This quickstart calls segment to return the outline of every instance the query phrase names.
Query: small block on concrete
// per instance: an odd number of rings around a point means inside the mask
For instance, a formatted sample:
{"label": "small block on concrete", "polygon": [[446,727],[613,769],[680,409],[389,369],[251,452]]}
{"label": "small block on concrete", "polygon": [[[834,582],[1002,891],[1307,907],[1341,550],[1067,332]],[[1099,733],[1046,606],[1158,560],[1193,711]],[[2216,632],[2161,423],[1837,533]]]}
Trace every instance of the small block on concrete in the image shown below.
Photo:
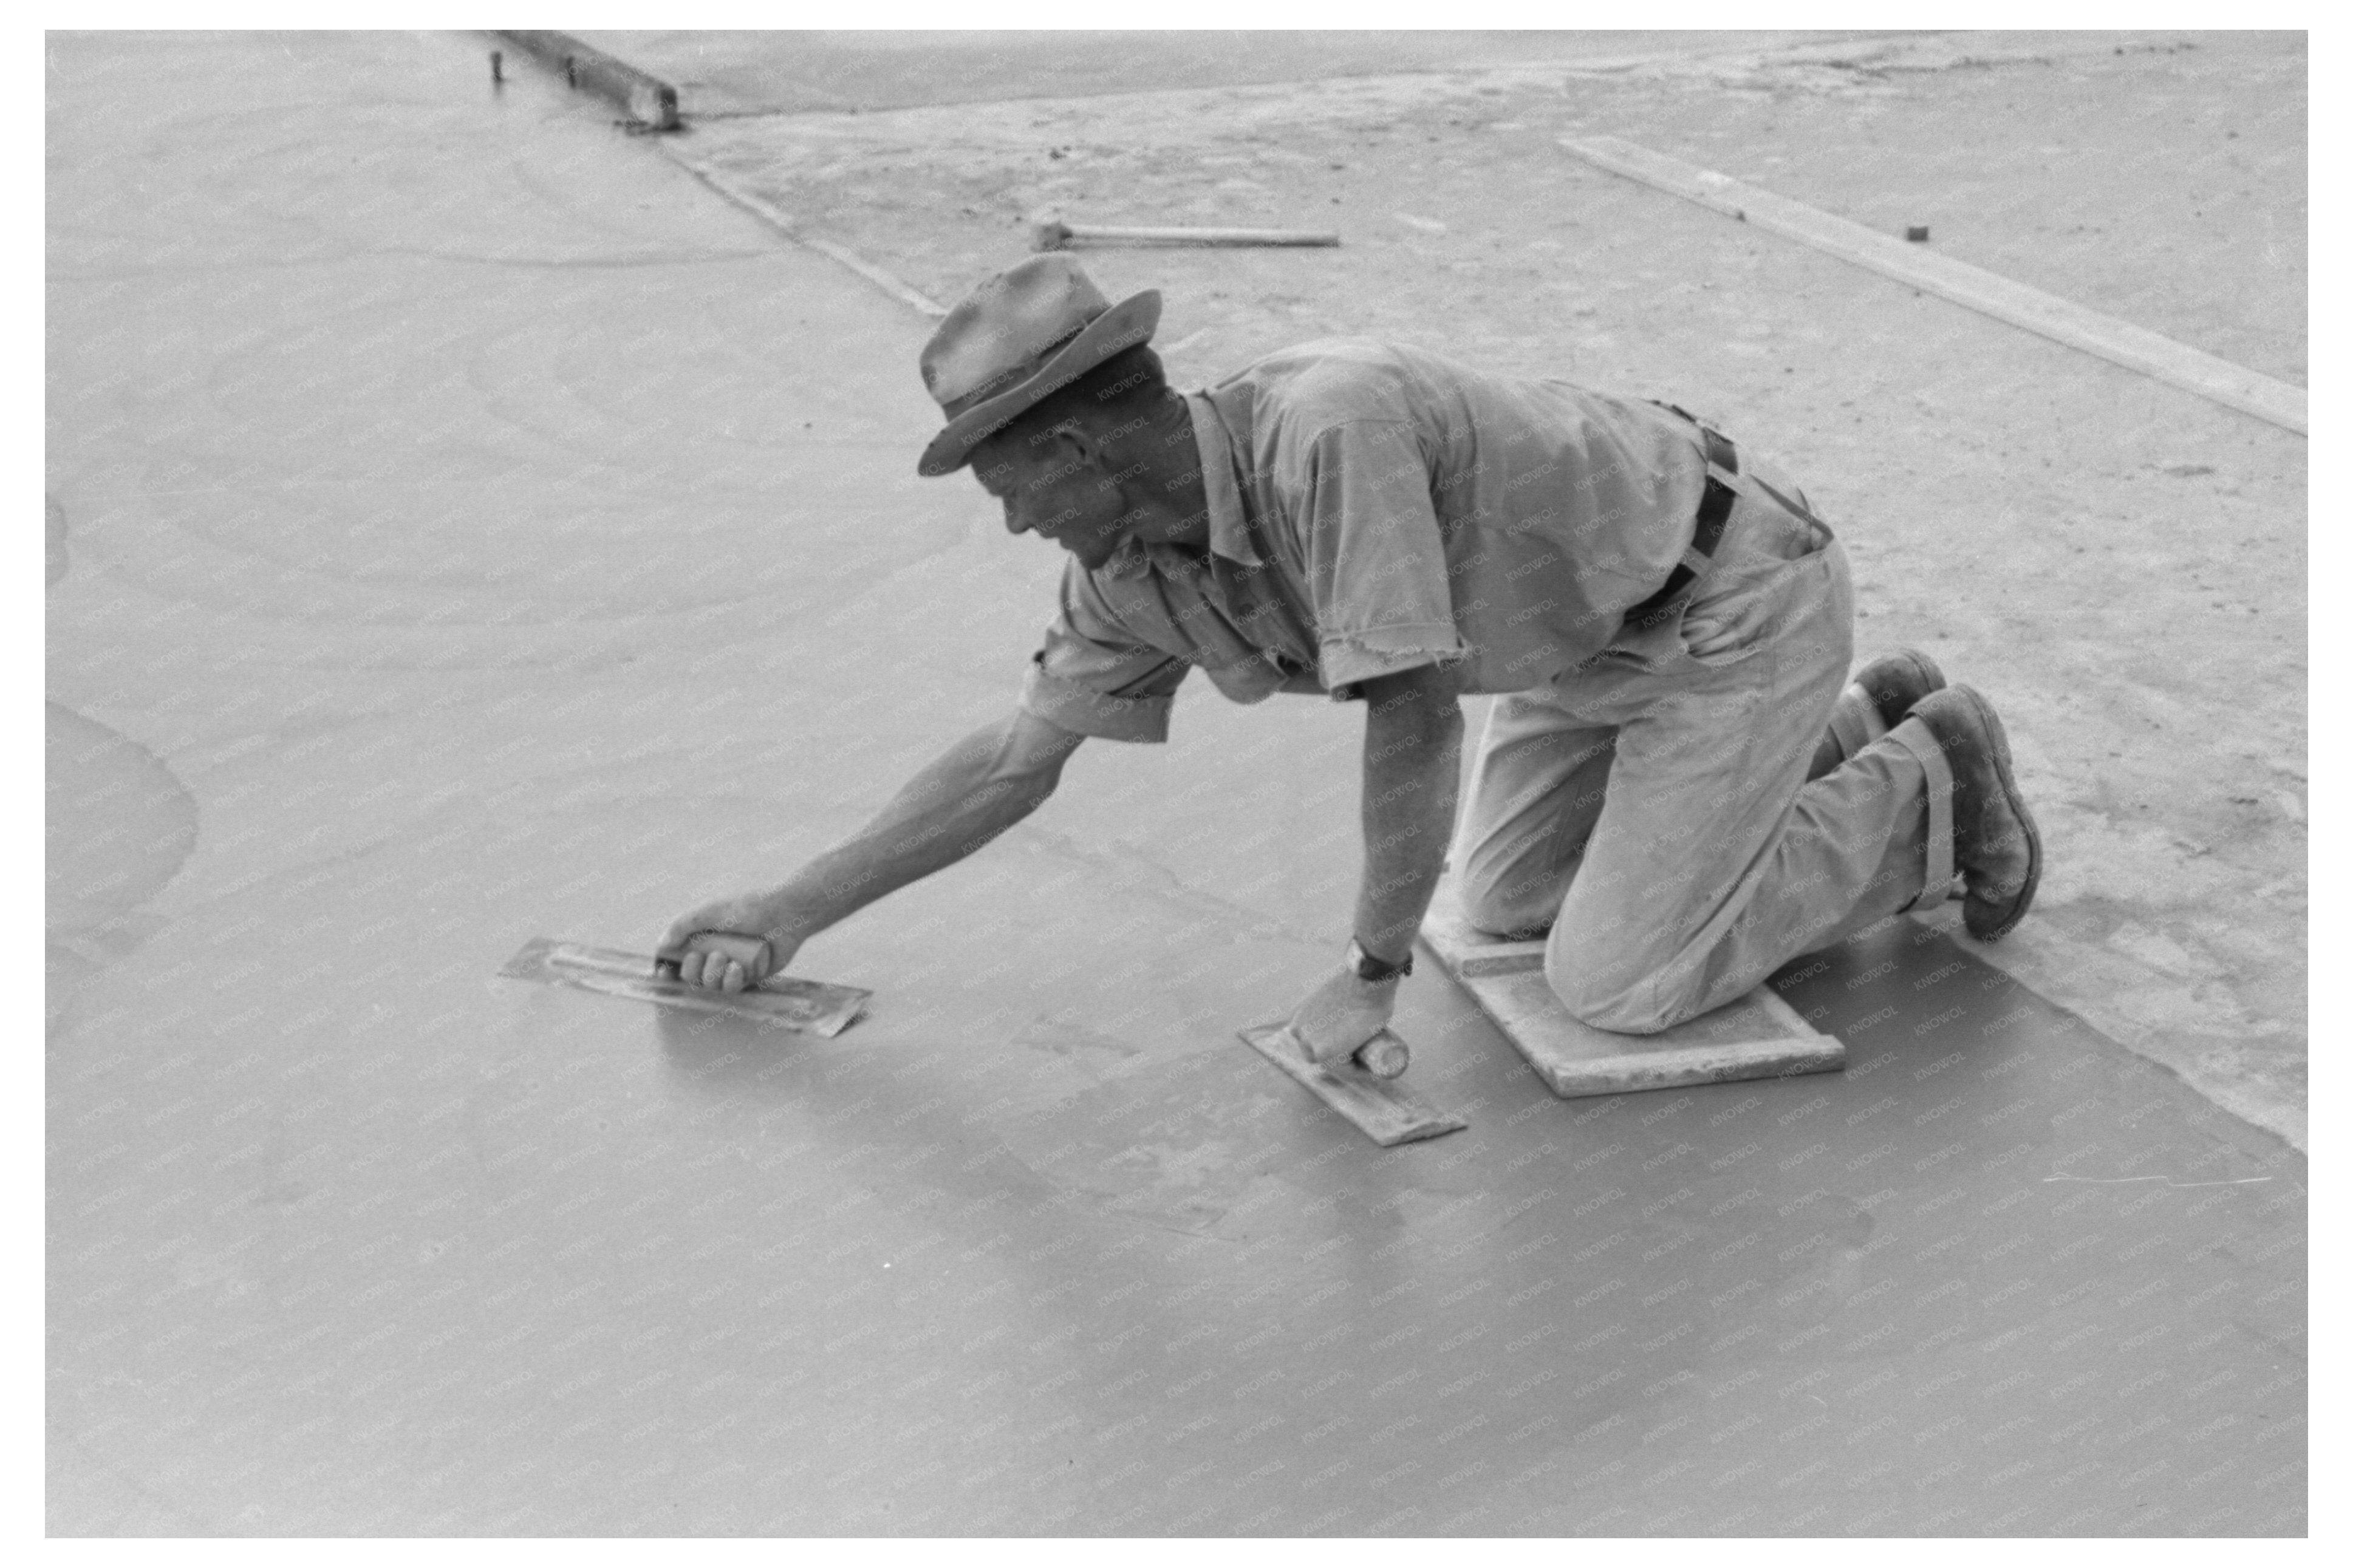
{"label": "small block on concrete", "polygon": [[1353,1065],[1334,1068],[1314,1063],[1287,1025],[1271,1024],[1241,1031],[1240,1037],[1378,1144],[1386,1147],[1435,1137],[1468,1127],[1465,1119],[1430,1108],[1406,1090],[1400,1080],[1379,1079]]}
{"label": "small block on concrete", "polygon": [[1634,1036],[1598,1029],[1570,1016],[1542,973],[1544,942],[1507,942],[1476,931],[1461,918],[1451,876],[1439,889],[1421,932],[1426,945],[1557,1095],[1568,1099],[1843,1069],[1843,1044],[1815,1030],[1767,986],[1760,986],[1734,1003],[1654,1036]]}

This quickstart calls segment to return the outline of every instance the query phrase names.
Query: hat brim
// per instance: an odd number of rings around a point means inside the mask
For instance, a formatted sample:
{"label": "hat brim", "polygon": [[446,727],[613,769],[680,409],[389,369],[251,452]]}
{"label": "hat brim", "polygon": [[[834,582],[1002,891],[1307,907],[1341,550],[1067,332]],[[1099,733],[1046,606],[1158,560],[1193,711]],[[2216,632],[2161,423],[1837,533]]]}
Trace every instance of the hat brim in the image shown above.
{"label": "hat brim", "polygon": [[972,447],[1072,381],[1124,350],[1149,341],[1157,326],[1162,302],[1159,290],[1145,290],[1123,301],[1098,317],[1023,382],[954,417],[929,443],[917,465],[920,476],[935,477],[955,471],[968,462]]}

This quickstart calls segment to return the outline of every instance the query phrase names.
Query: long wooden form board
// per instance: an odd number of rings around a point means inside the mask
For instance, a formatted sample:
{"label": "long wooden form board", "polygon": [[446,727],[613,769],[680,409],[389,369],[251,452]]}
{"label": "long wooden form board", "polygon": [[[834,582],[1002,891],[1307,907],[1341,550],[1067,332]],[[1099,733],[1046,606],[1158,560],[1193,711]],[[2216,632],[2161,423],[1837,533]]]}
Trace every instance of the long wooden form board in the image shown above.
{"label": "long wooden form board", "polygon": [[1475,931],[1461,917],[1451,877],[1439,889],[1422,930],[1424,943],[1559,1097],[1573,1098],[1841,1070],[1846,1058],[1841,1042],[1815,1030],[1768,986],[1760,986],[1737,1001],[1655,1036],[1632,1036],[1597,1029],[1570,1016],[1543,975],[1544,942],[1506,942]]}
{"label": "long wooden form board", "polygon": [[1465,1119],[1427,1106],[1407,1090],[1401,1079],[1381,1079],[1352,1065],[1332,1069],[1314,1063],[1291,1030],[1284,1025],[1271,1024],[1240,1031],[1242,1039],[1379,1145],[1390,1146],[1440,1136],[1467,1127]]}
{"label": "long wooden form board", "polygon": [[1724,175],[1611,137],[1562,138],[1564,147],[1597,166],[1802,243],[1984,313],[2308,437],[2307,392],[2304,389],[2193,349],[2168,338]]}

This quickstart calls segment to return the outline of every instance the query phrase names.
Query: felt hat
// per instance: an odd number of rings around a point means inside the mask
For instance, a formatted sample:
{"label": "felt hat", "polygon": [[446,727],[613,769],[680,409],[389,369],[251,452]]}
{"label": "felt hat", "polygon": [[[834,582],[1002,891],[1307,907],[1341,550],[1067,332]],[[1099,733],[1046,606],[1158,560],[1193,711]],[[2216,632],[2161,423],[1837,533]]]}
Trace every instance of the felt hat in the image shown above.
{"label": "felt hat", "polygon": [[1113,306],[1074,259],[1059,252],[1035,256],[984,281],[950,311],[921,353],[921,370],[927,389],[949,421],[924,450],[917,469],[923,476],[944,475],[965,465],[973,446],[1058,390],[1124,349],[1149,341],[1158,322],[1162,300],[1157,290],[1145,290]]}

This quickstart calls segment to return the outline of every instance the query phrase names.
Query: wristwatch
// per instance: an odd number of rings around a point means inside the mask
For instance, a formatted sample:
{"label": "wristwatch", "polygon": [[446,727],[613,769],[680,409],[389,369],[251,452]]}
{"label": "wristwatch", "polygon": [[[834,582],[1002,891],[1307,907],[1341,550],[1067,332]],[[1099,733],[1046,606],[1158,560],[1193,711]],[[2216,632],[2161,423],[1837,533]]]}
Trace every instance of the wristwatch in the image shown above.
{"label": "wristwatch", "polygon": [[1410,950],[1400,963],[1390,963],[1377,958],[1367,952],[1357,940],[1352,937],[1344,960],[1344,966],[1360,980],[1369,983],[1380,983],[1410,974],[1412,971],[1412,955]]}

